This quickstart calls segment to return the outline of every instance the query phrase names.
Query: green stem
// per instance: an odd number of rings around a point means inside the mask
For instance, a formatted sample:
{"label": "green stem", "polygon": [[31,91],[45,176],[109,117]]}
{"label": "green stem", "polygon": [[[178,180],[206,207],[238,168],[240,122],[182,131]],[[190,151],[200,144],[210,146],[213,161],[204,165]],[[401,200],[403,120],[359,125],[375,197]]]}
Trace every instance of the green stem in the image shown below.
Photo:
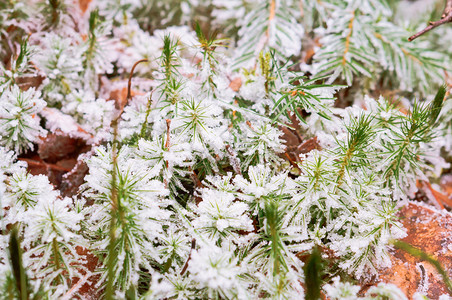
{"label": "green stem", "polygon": [[53,238],[52,243],[52,248],[54,256],[55,262],[55,270],[58,270],[60,267],[59,254],[59,250],[58,243],[56,239],[57,238]]}
{"label": "green stem", "polygon": [[425,252],[405,242],[399,240],[395,240],[391,242],[395,247],[404,251],[415,257],[420,259],[426,261],[435,267],[439,274],[441,275],[449,293],[452,295],[452,283],[446,271],[438,260],[433,257]]}
{"label": "green stem", "polygon": [[108,259],[107,268],[108,266],[107,282],[105,298],[108,300],[113,299],[114,290],[115,274],[115,260],[117,256],[116,245],[116,227],[115,220],[116,214],[119,208],[119,203],[117,187],[116,183],[117,173],[117,147],[118,125],[118,117],[112,121],[112,126],[114,130],[113,134],[112,153],[112,178],[111,185],[112,189],[111,194],[111,203],[112,207],[111,212],[110,226],[110,230],[109,234],[110,240],[108,254]]}

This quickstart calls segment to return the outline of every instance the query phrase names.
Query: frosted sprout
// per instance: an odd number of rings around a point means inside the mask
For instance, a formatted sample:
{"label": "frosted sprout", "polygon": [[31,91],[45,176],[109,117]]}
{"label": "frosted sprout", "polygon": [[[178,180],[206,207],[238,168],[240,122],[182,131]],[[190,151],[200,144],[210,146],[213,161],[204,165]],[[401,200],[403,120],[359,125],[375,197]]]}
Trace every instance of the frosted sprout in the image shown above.
{"label": "frosted sprout", "polygon": [[241,288],[239,282],[240,268],[236,264],[231,253],[224,249],[213,246],[209,246],[205,245],[199,250],[192,254],[192,264],[190,264],[189,270],[193,275],[193,280],[197,282],[202,287],[206,287],[208,290],[207,294],[209,298],[214,298],[216,295],[229,298],[234,296],[237,293],[236,290]]}
{"label": "frosted sprout", "polygon": [[47,101],[51,104],[64,101],[67,95],[80,85],[79,74],[83,71],[81,51],[73,44],[72,38],[63,38],[55,34],[47,34],[42,42],[42,47],[39,52],[34,58],[34,60],[46,76],[44,83],[43,92]]}
{"label": "frosted sprout", "polygon": [[252,163],[257,163],[261,164],[266,163],[277,163],[281,160],[277,155],[283,152],[285,148],[284,142],[281,138],[283,133],[276,128],[268,124],[261,121],[253,123],[243,129],[242,144],[239,149],[244,152],[243,155],[248,158],[243,163],[244,168],[248,167]]}
{"label": "frosted sprout", "polygon": [[201,196],[203,201],[197,206],[196,213],[200,216],[193,221],[193,226],[206,234],[210,239],[217,240],[221,240],[225,237],[230,236],[231,239],[235,235],[231,234],[240,230],[247,231],[251,231],[253,228],[251,219],[246,214],[248,207],[247,203],[239,202],[233,202],[235,198],[231,193],[217,191],[206,189],[202,191]]}
{"label": "frosted sprout", "polygon": [[40,98],[40,93],[33,88],[22,92],[16,84],[12,88],[3,92],[0,97],[0,133],[2,145],[19,153],[23,152],[26,148],[33,148],[33,142],[37,141],[38,136],[45,133],[45,130],[40,126],[38,113],[46,106],[46,102]]}
{"label": "frosted sprout", "polygon": [[340,278],[339,277],[335,277],[334,279],[333,277],[333,284],[328,284],[323,287],[327,295],[333,299],[337,299],[337,300],[341,299],[348,300],[353,300],[358,298],[358,292],[362,289],[358,286],[353,285],[350,283],[346,282],[344,283],[340,282]]}

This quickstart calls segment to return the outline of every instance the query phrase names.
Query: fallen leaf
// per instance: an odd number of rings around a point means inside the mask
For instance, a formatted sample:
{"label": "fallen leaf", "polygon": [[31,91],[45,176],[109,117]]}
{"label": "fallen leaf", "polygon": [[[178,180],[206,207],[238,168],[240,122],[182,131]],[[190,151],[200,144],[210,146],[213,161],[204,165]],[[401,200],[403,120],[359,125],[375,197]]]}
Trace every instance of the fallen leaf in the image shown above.
{"label": "fallen leaf", "polygon": [[234,78],[230,83],[229,86],[233,91],[238,92],[242,84],[241,78],[239,77]]}
{"label": "fallen leaf", "polygon": [[[440,262],[445,270],[451,275],[452,265],[452,215],[444,210],[439,211],[419,203],[411,202],[398,213],[402,223],[407,230],[408,235],[403,241],[427,253],[432,256]],[[379,277],[380,281],[396,284],[411,300],[415,292],[423,292],[431,299],[438,299],[440,295],[448,293],[442,278],[431,264],[414,257],[402,250],[398,249],[392,251],[391,256],[392,267],[382,271]]]}

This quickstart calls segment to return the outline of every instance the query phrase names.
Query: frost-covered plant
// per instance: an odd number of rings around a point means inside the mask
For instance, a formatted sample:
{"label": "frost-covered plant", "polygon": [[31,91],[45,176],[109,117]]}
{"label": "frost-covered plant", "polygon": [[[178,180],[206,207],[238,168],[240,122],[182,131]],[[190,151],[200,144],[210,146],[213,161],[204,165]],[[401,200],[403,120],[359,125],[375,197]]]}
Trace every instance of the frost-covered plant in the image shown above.
{"label": "frost-covered plant", "polygon": [[[52,0],[45,2],[23,0],[0,3],[0,198],[2,211],[0,229],[0,295],[57,298],[83,297],[85,282],[98,296],[108,299],[298,299],[312,297],[311,283],[318,279],[317,295],[321,290],[332,299],[357,299],[360,288],[352,283],[367,281],[391,264],[390,248],[406,235],[397,210],[413,197],[420,183],[438,177],[448,165],[446,152],[450,154],[451,104],[446,88],[440,87],[449,69],[450,45],[439,45],[438,32],[408,43],[408,31],[421,21],[402,23],[396,4],[383,0],[257,0],[236,1],[156,0],[74,1]],[[73,171],[50,179],[27,171],[24,160],[50,169],[64,170],[57,158],[34,159],[47,149],[44,143],[34,152],[35,144],[48,133],[77,140],[76,149],[64,157],[63,165],[82,153]],[[369,289],[362,299],[406,298],[394,285],[381,283]],[[80,183],[86,168],[90,169],[71,199],[58,192],[64,185]],[[21,290],[16,274],[24,274],[27,289]]]}
{"label": "frost-covered plant", "polygon": [[11,57],[10,62],[10,68],[5,68],[2,64],[0,67],[0,95],[9,87],[13,86],[20,77],[34,72],[34,71],[30,63],[32,57],[35,53],[35,48],[28,43],[28,39],[24,38],[21,42],[19,48],[15,57]]}
{"label": "frost-covered plant", "polygon": [[107,38],[107,36],[111,30],[110,23],[107,21],[103,21],[100,16],[98,10],[95,10],[90,13],[89,18],[88,37],[81,47],[83,61],[84,75],[84,84],[94,89],[98,82],[97,74],[102,73],[111,73],[113,70],[113,66],[111,62],[114,59],[111,54],[107,49],[113,46],[112,41]]}
{"label": "frost-covered plant", "polygon": [[14,158],[10,152],[6,152],[4,147],[0,151],[3,163],[2,168],[2,204],[3,212],[1,218],[1,227],[3,232],[14,226],[18,226],[23,237],[23,245],[26,249],[23,254],[23,264],[32,278],[42,280],[41,283],[46,285],[44,291],[53,297],[62,296],[70,287],[70,283],[73,277],[81,277],[79,272],[82,268],[83,261],[76,251],[76,245],[83,245],[83,241],[79,233],[80,228],[79,224],[84,216],[73,210],[72,200],[68,198],[62,199],[49,182],[46,176],[42,175],[33,176],[27,173],[23,164],[14,162]]}
{"label": "frost-covered plant", "polygon": [[304,29],[297,21],[294,12],[295,1],[287,0],[266,0],[264,1],[253,1],[254,6],[242,19],[238,20],[240,28],[238,32],[239,37],[234,68],[239,68],[254,63],[257,56],[262,50],[274,49],[278,55],[282,59],[298,54],[301,48],[301,40],[304,33]]}
{"label": "frost-covered plant", "polygon": [[[149,258],[161,262],[157,251],[153,246],[153,242],[164,236],[164,228],[172,212],[163,209],[168,205],[168,201],[163,197],[168,193],[162,182],[152,179],[156,174],[149,174],[132,160],[130,160],[131,151],[124,146],[118,154],[116,166],[111,164],[112,154],[111,149],[97,148],[98,156],[94,157],[88,162],[88,166],[98,173],[92,173],[87,177],[90,187],[87,191],[87,196],[97,201],[87,212],[87,217],[91,225],[90,232],[90,238],[95,244],[95,249],[104,253],[108,253],[103,264],[106,270],[110,268],[112,263],[118,267],[114,267],[115,284],[124,292],[131,286],[138,283],[140,267],[151,268]],[[111,199],[112,186],[116,191],[117,202],[112,204]],[[114,237],[109,236],[110,226],[114,226]],[[116,180],[112,182],[111,175],[114,171],[117,175]],[[108,272],[104,272],[101,282],[105,280]],[[115,210],[111,211],[111,205],[116,205]]]}
{"label": "frost-covered plant", "polygon": [[0,126],[1,144],[6,147],[20,153],[29,148],[33,148],[33,142],[36,142],[38,136],[45,133],[45,130],[40,126],[38,113],[46,106],[46,102],[40,98],[40,93],[33,88],[23,92],[16,84],[3,92],[0,98]]}
{"label": "frost-covered plant", "polygon": [[413,43],[407,42],[408,31],[402,27],[392,23],[390,19],[392,12],[387,5],[386,1],[382,0],[366,1],[329,1],[329,10],[326,31],[320,42],[323,46],[314,56],[313,72],[318,75],[330,75],[327,82],[332,83],[337,77],[341,77],[348,85],[352,85],[354,76],[362,76],[374,78],[373,71],[380,68],[394,75],[395,81],[401,88],[410,91],[416,86],[424,93],[429,87],[427,82],[435,82],[441,85],[443,77],[444,62],[451,58],[429,48],[427,42],[417,41]]}
{"label": "frost-covered plant", "polygon": [[404,294],[399,288],[392,284],[383,283],[379,283],[378,286],[371,287],[366,293],[367,294],[363,297],[358,296],[358,292],[360,291],[360,287],[349,283],[343,283],[339,281],[339,277],[335,277],[332,284],[328,284],[324,286],[324,290],[328,296],[335,300],[344,299],[398,299],[408,299]]}
{"label": "frost-covered plant", "polygon": [[66,96],[71,93],[76,86],[77,82],[79,79],[79,74],[82,70],[82,59],[79,50],[73,45],[71,45],[72,41],[70,38],[63,38],[55,34],[49,34],[42,40],[45,47],[39,55],[35,59],[40,69],[45,73],[47,77],[44,83],[43,91],[47,101],[51,104],[58,102],[62,102]]}

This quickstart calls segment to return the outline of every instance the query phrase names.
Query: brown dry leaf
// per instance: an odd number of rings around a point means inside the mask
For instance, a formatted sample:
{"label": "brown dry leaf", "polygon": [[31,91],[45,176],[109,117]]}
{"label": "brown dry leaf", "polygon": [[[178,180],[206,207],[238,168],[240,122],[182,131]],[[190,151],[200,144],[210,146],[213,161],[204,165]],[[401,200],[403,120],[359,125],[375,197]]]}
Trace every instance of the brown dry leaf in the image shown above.
{"label": "brown dry leaf", "polygon": [[[439,211],[421,204],[411,202],[398,213],[402,223],[407,230],[408,236],[403,240],[431,255],[441,263],[445,270],[448,270],[449,276],[451,276],[452,264],[452,215],[445,211]],[[415,292],[423,292],[431,299],[438,299],[440,295],[448,293],[445,285],[441,277],[433,266],[426,262],[412,256],[403,250],[396,249],[391,254],[392,267],[382,271],[379,280],[397,285],[411,300]]]}
{"label": "brown dry leaf", "polygon": [[82,145],[82,141],[71,137],[59,130],[54,133],[50,133],[46,136],[41,138],[38,144],[38,153],[41,159],[45,160],[49,162],[55,162],[74,153],[79,147],[84,146],[84,144]]}
{"label": "brown dry leaf", "polygon": [[83,13],[85,13],[87,10],[91,2],[91,0],[79,0],[79,6]]}
{"label": "brown dry leaf", "polygon": [[[77,255],[84,256],[85,262],[84,267],[87,268],[90,273],[88,275],[83,269],[79,271],[86,276],[81,279],[79,278],[73,278],[72,283],[72,287],[65,296],[72,299],[74,295],[79,296],[75,299],[101,299],[102,291],[95,285],[100,278],[100,274],[92,275],[95,271],[99,263],[97,257],[91,253],[88,249],[77,246],[76,249]],[[79,284],[79,280],[83,280],[81,285]]]}
{"label": "brown dry leaf", "polygon": [[58,164],[47,163],[41,159],[38,155],[33,155],[30,157],[19,157],[18,159],[26,162],[28,166],[27,168],[28,172],[32,175],[39,175],[41,174],[47,176],[51,184],[58,188],[61,182],[62,175],[66,172],[70,170],[64,166],[56,165]]}
{"label": "brown dry leaf", "polygon": [[[110,92],[109,100],[114,100],[115,102],[115,106],[118,110],[123,111],[124,107],[126,106],[128,101],[127,96],[127,89],[128,88],[124,87],[123,88],[117,89]],[[131,97],[133,97],[137,95],[142,95],[143,93],[131,90]]]}
{"label": "brown dry leaf", "polygon": [[82,160],[78,160],[74,168],[69,172],[63,175],[62,181],[60,187],[60,191],[62,195],[70,197],[74,195],[78,192],[78,188],[84,183],[84,178],[88,173],[89,169],[86,163]]}
{"label": "brown dry leaf", "polygon": [[319,144],[316,136],[304,141],[303,143],[299,145],[295,151],[295,152],[297,155],[309,153],[311,151],[316,149],[319,150],[321,149],[320,144]]}
{"label": "brown dry leaf", "polygon": [[441,177],[440,186],[443,192],[448,198],[450,202],[446,203],[445,204],[452,208],[452,204],[451,206],[452,200],[452,174],[446,174]]}
{"label": "brown dry leaf", "polygon": [[34,76],[25,76],[17,78],[16,82],[22,90],[26,90],[25,91],[32,87],[36,88],[37,89],[42,83],[45,78],[45,77],[38,75]]}
{"label": "brown dry leaf", "polygon": [[109,99],[111,100],[115,100],[115,104],[116,108],[122,110],[127,103],[127,89],[125,86],[124,88],[111,91],[110,94]]}
{"label": "brown dry leaf", "polygon": [[239,77],[234,78],[230,83],[229,86],[233,91],[238,92],[242,84],[241,78]]}

